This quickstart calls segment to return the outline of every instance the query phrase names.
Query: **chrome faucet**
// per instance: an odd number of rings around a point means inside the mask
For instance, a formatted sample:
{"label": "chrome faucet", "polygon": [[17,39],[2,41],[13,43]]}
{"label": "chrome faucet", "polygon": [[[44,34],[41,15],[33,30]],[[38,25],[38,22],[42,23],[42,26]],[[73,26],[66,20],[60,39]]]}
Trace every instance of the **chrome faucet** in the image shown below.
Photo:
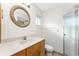
{"label": "chrome faucet", "polygon": [[28,37],[24,36],[24,40],[27,40],[27,38]]}

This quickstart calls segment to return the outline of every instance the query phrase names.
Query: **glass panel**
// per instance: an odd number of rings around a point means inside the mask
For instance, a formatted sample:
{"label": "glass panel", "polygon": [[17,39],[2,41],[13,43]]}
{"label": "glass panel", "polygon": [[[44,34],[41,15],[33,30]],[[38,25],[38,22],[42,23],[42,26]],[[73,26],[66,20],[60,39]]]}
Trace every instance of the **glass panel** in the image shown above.
{"label": "glass panel", "polygon": [[75,28],[76,30],[76,23],[75,12],[74,14],[70,13],[70,14],[65,15],[64,19],[65,18],[64,22],[65,20],[64,25],[64,51],[65,55],[72,56],[72,55],[76,55],[76,48],[74,47],[76,47],[75,43],[76,43],[75,35],[76,33]]}

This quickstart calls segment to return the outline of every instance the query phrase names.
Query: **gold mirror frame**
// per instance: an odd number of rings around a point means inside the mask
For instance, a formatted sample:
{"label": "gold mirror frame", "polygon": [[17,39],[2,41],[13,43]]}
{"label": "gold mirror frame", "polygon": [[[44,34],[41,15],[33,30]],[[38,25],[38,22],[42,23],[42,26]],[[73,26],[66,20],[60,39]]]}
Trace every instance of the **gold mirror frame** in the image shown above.
{"label": "gold mirror frame", "polygon": [[[30,23],[30,16],[28,12],[24,7],[17,5],[16,5],[12,7],[10,11],[10,17],[14,24],[15,24],[20,27],[23,27],[23,28],[28,26]],[[28,24],[23,24],[25,25],[21,26],[22,25],[17,23],[19,22],[17,22],[15,17],[14,16],[15,9],[16,11],[17,9],[21,9],[22,10],[26,13],[29,18],[27,19],[29,19]]]}

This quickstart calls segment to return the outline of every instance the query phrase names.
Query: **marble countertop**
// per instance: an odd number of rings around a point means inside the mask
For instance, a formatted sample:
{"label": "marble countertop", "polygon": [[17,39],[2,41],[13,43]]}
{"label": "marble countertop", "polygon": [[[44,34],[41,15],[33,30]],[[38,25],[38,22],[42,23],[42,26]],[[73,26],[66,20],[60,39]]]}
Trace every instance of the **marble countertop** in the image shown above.
{"label": "marble countertop", "polygon": [[21,39],[8,42],[7,42],[0,44],[0,56],[10,56],[20,51],[33,45],[34,44],[35,44],[43,40],[44,40],[44,38],[38,37],[32,37],[28,38],[28,40],[23,40]]}

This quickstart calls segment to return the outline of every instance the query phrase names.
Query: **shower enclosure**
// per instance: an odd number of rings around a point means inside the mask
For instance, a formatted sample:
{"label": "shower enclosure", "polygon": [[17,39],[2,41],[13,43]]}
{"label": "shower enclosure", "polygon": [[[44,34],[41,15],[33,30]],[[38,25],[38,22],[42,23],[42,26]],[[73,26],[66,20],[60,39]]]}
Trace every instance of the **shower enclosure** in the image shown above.
{"label": "shower enclosure", "polygon": [[79,54],[79,9],[77,7],[76,9],[71,12],[70,12],[65,15],[64,16],[64,47],[63,45],[64,49],[64,55],[67,56],[78,56]]}

